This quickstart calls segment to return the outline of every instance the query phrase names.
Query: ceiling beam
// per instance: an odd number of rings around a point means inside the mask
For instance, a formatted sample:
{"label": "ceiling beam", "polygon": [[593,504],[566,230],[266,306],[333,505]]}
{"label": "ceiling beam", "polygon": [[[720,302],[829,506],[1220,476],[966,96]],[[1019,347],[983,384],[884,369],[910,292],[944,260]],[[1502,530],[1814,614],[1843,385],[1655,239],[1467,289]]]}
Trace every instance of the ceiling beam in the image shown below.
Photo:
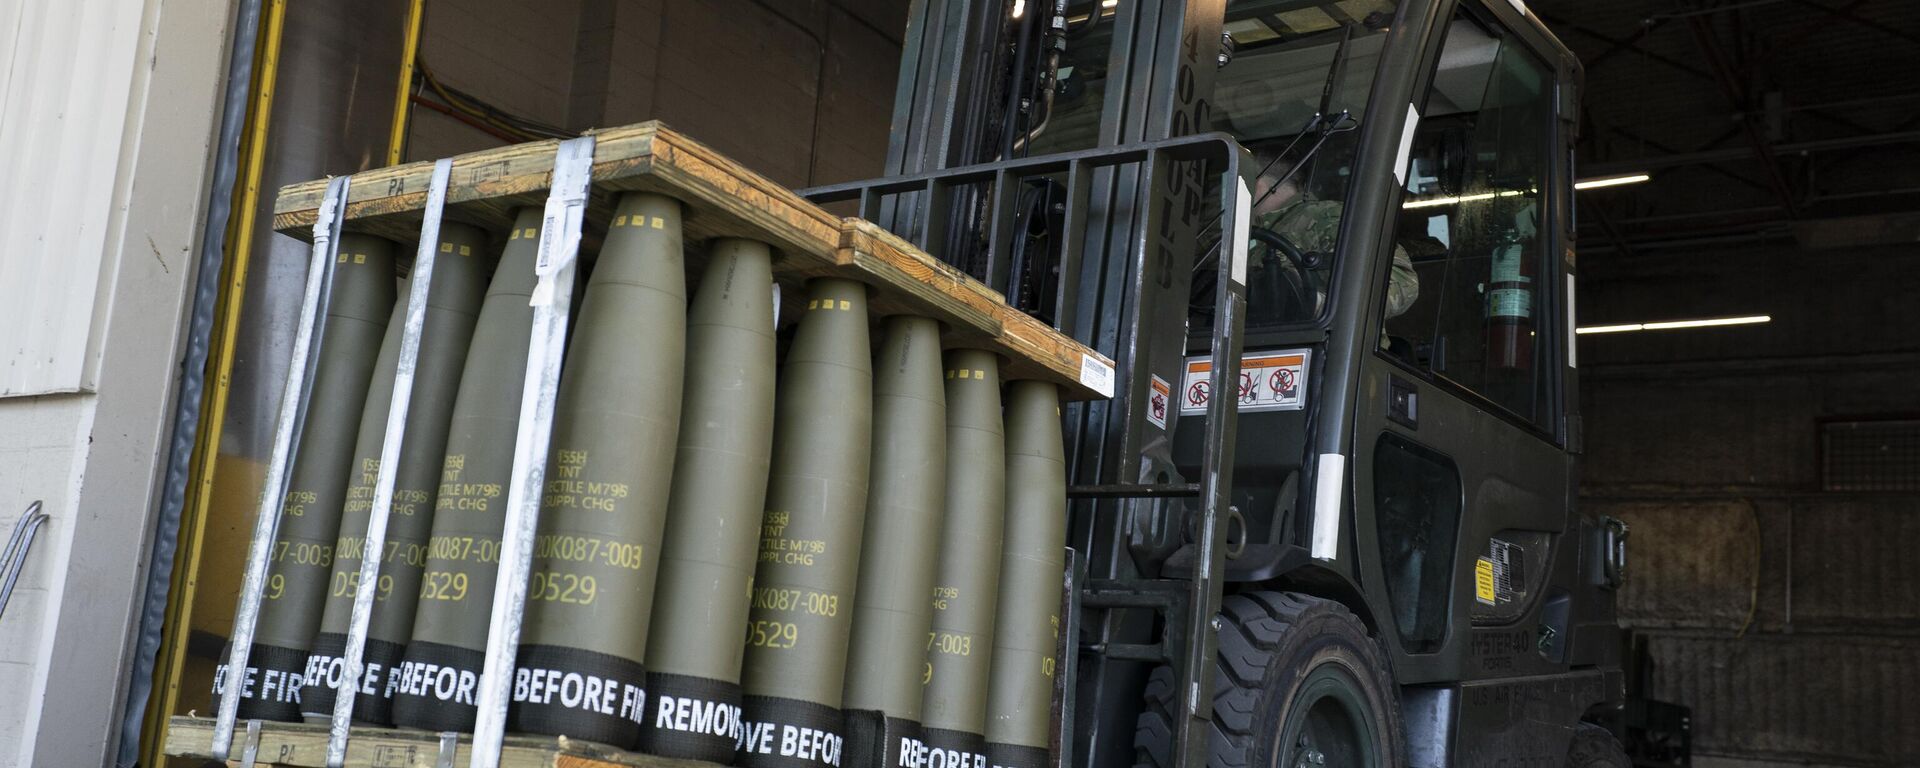
{"label": "ceiling beam", "polygon": [[1629,257],[1634,255],[1633,249],[1602,205],[1590,199],[1583,200],[1584,206],[1598,223],[1603,233],[1613,245],[1615,250]]}
{"label": "ceiling beam", "polygon": [[1541,19],[1556,27],[1569,30],[1617,47],[1625,47],[1633,49],[1648,59],[1702,79],[1713,81],[1715,76],[1708,72],[1683,61],[1654,52],[1638,45],[1638,40],[1617,38],[1582,25],[1572,23],[1558,17],[1545,14],[1538,14]]}
{"label": "ceiling beam", "polygon": [[1780,170],[1777,157],[1749,113],[1751,108],[1750,98],[1746,88],[1737,80],[1732,67],[1728,63],[1715,38],[1709,19],[1696,16],[1687,19],[1697,43],[1711,65],[1721,89],[1735,111],[1741,113],[1738,120],[1748,138],[1753,157],[1771,188],[1790,218],[1798,217],[1799,207],[1792,190]]}
{"label": "ceiling beam", "polygon": [[[1768,186],[1735,173],[1727,168],[1708,163],[1681,163],[1670,166],[1663,166],[1650,164],[1633,170],[1619,170],[1636,161],[1604,161],[1582,166],[1582,176],[1603,176],[1630,173],[1661,167],[1677,167],[1695,165],[1735,182],[1762,191],[1768,191]],[[1662,153],[1651,157],[1660,158],[1690,156],[1704,151],[1684,152],[1643,137],[1621,128],[1608,126],[1605,130],[1627,140],[1656,150]],[[1733,159],[1746,157],[1745,150],[1731,150]],[[1716,145],[1725,139],[1717,139],[1707,146]]]}
{"label": "ceiling beam", "polygon": [[1797,0],[1798,4],[1848,21],[1869,29],[1872,29],[1915,45],[1920,45],[1920,36],[1858,15],[1856,10],[1863,2],[1855,2],[1843,7],[1831,7],[1812,0]]}
{"label": "ceiling beam", "polygon": [[[1583,168],[1583,175],[1608,175],[1653,169],[1722,163],[1750,157],[1752,152],[1746,148],[1725,148],[1693,152],[1657,155],[1592,164]],[[1768,148],[1776,154],[1795,154],[1901,144],[1920,143],[1920,131],[1909,130],[1829,139],[1773,144]]]}
{"label": "ceiling beam", "polygon": [[1608,49],[1597,55],[1583,61],[1586,71],[1591,72],[1619,53],[1639,49],[1639,43],[1665,24],[1668,20],[1663,18],[1649,20],[1632,36],[1623,40],[1613,43]]}

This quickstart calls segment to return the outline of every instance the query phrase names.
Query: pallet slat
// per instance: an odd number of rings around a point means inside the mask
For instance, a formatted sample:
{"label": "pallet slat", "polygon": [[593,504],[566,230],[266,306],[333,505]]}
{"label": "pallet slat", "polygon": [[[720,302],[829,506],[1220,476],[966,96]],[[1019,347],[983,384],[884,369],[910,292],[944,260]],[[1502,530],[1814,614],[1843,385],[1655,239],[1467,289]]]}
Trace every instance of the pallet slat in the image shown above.
{"label": "pallet slat", "polygon": [[[501,768],[721,768],[716,764],[659,757],[610,749],[602,746],[563,738],[508,735],[502,747]],[[433,733],[382,728],[355,727],[349,744],[346,765],[382,768],[436,768],[440,737]],[[295,768],[323,768],[326,764],[327,728],[322,724],[263,722],[256,765]],[[170,717],[164,752],[169,756],[210,759],[214,719],[189,716]],[[467,766],[471,753],[471,734],[463,734],[455,755],[454,766]],[[239,761],[245,740],[245,728],[236,728],[228,760]]]}
{"label": "pallet slat", "polygon": [[[1008,377],[1044,379],[1059,384],[1068,400],[1098,399],[1107,396],[1097,379],[1111,375],[1111,361],[1005,303],[1000,294],[870,222],[836,217],[783,187],[656,121],[597,131],[593,182],[599,192],[650,191],[672,196],[687,204],[686,235],[695,241],[730,235],[768,242],[782,253],[775,265],[776,278],[792,287],[810,277],[834,276],[854,279],[878,287],[873,305],[876,314],[913,313],[942,321],[948,345],[990,349],[1008,358]],[[558,141],[539,141],[454,157],[445,217],[499,231],[509,227],[515,208],[543,205]],[[406,242],[416,238],[432,163],[416,163],[355,173],[345,211],[346,227]],[[326,186],[324,178],[283,187],[275,203],[274,227],[285,234],[308,239]],[[588,230],[603,231],[611,215],[612,194],[598,194],[587,212]]]}

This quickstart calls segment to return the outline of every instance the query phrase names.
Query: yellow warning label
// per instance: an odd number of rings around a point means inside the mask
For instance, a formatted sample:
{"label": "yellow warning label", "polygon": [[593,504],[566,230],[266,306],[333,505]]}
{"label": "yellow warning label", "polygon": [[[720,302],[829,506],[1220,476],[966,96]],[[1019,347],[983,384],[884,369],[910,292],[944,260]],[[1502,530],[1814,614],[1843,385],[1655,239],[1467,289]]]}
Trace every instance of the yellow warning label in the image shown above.
{"label": "yellow warning label", "polygon": [[1491,605],[1495,603],[1496,599],[1493,563],[1488,558],[1482,557],[1477,559],[1475,566],[1475,579],[1476,597],[1480,602]]}

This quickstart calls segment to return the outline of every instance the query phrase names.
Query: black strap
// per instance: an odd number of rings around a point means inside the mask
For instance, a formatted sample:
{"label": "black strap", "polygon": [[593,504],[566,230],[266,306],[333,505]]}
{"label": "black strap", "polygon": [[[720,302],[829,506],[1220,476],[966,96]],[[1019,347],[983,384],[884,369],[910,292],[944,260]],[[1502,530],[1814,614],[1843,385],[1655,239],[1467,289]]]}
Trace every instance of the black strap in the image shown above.
{"label": "black strap", "polygon": [[648,754],[731,765],[742,736],[742,693],[738,684],[698,677],[655,672],[648,672],[647,680],[652,699],[641,726],[640,749]]}
{"label": "black strap", "polygon": [[603,653],[557,646],[521,645],[513,682],[507,729],[596,742],[623,749],[632,749],[638,745],[640,725],[648,704],[644,666],[637,662]]}

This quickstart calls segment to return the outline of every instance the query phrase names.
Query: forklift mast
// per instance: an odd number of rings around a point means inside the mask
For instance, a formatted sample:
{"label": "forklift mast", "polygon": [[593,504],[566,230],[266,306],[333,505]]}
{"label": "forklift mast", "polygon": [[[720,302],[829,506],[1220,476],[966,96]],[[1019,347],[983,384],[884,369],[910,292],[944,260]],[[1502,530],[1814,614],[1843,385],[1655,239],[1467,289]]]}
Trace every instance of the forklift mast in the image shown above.
{"label": "forklift mast", "polygon": [[1222,595],[1253,588],[1292,591],[1342,603],[1386,646],[1417,765],[1449,765],[1474,754],[1550,752],[1538,735],[1501,729],[1483,702],[1550,699],[1570,724],[1619,695],[1612,588],[1618,584],[1622,530],[1574,512],[1580,434],[1573,338],[1572,156],[1580,65],[1517,0],[914,0],[904,43],[884,178],[804,190],[817,203],[842,203],[972,275],[1115,362],[1112,399],[1067,407],[1071,567],[1062,675],[1061,765],[1132,765],[1144,692],[1156,667],[1173,671],[1172,763],[1206,765]]}

